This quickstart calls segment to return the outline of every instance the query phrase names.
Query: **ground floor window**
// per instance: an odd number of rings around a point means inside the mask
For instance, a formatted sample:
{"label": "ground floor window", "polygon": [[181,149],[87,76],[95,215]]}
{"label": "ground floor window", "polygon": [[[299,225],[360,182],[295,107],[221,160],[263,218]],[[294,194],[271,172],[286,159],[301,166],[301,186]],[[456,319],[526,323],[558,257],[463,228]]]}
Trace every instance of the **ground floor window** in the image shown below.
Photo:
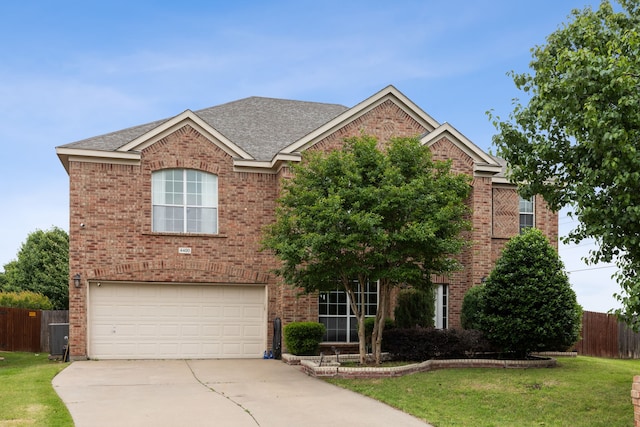
{"label": "ground floor window", "polygon": [[[319,322],[325,325],[326,331],[323,341],[328,342],[358,342],[357,325],[357,319],[350,307],[350,302],[348,294],[343,290],[337,289],[333,291],[319,292]],[[377,311],[378,301],[378,283],[367,283],[364,296],[365,314],[368,317],[375,316]],[[360,295],[357,295],[357,303],[360,304]]]}
{"label": "ground floor window", "polygon": [[435,313],[434,324],[436,328],[441,329],[446,329],[448,326],[448,285],[444,284],[438,284],[435,288]]}

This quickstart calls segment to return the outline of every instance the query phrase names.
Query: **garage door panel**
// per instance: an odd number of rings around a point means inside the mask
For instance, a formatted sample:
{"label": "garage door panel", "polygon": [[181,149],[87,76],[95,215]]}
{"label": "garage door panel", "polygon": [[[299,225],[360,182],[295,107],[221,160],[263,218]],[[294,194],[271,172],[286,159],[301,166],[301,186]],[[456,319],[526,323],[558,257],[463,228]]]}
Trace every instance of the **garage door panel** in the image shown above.
{"label": "garage door panel", "polygon": [[93,282],[90,287],[89,330],[89,358],[183,358],[261,357],[265,344],[265,288],[234,285],[218,286],[135,284],[103,284],[99,287]]}
{"label": "garage door panel", "polygon": [[224,310],[223,314],[225,318],[241,319],[242,317],[242,308],[237,306],[225,306],[223,310]]}
{"label": "garage door panel", "polygon": [[202,331],[202,335],[205,337],[220,337],[221,335],[221,327],[216,325],[203,325]]}
{"label": "garage door panel", "polygon": [[207,305],[202,307],[202,315],[205,316],[213,318],[218,318],[222,317],[222,308],[218,306],[211,306]]}
{"label": "garage door panel", "polygon": [[178,338],[179,336],[179,326],[176,324],[162,324],[159,328],[159,333],[158,335],[160,339],[165,338]]}
{"label": "garage door panel", "polygon": [[236,339],[241,338],[241,326],[239,325],[227,325],[223,326],[223,338],[232,339]]}
{"label": "garage door panel", "polygon": [[262,328],[255,326],[244,326],[242,336],[246,338],[257,338],[261,336],[262,332]]}
{"label": "garage door panel", "polygon": [[158,328],[156,324],[140,324],[138,327],[138,332],[141,336],[146,337],[150,337],[157,336],[158,330]]}
{"label": "garage door panel", "polygon": [[181,333],[183,338],[196,337],[198,337],[202,335],[200,325],[183,325],[182,328]]}
{"label": "garage door panel", "polygon": [[258,319],[262,318],[263,311],[262,307],[254,306],[250,306],[248,307],[243,307],[243,318],[248,319]]}

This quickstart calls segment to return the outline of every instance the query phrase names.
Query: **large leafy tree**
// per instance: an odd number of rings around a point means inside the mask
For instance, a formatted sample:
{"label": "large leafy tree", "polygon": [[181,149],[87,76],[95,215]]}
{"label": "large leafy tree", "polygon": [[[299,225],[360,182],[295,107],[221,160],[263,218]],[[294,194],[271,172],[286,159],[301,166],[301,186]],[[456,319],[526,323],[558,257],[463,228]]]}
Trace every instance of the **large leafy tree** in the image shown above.
{"label": "large leafy tree", "polygon": [[478,305],[479,311],[473,320],[473,325],[478,327],[492,343],[505,352],[513,352],[522,357],[533,351],[564,351],[578,340],[581,324],[582,312],[558,254],[540,230],[530,229],[523,234],[512,238],[507,244],[502,254],[481,290]]}
{"label": "large leafy tree", "polygon": [[569,206],[581,224],[567,236],[567,241],[576,243],[588,238],[595,238],[599,248],[591,252],[587,261],[592,263],[617,261],[619,269],[615,276],[624,292],[616,294],[624,309],[617,312],[637,329],[640,325],[638,316],[640,310],[640,174],[640,0],[619,0],[619,6],[614,7],[607,1],[603,1],[597,10],[587,9],[573,11],[569,22],[547,37],[546,44],[532,48],[531,74],[512,74],[517,88],[525,92],[529,102],[525,105],[516,100],[509,120],[493,119],[499,133],[494,138],[499,154],[509,162],[511,178],[522,184],[521,191],[526,195],[541,194],[554,210]]}
{"label": "large leafy tree", "polygon": [[4,265],[5,273],[1,290],[8,292],[30,291],[42,294],[49,298],[54,309],[63,310],[68,309],[69,301],[68,285],[69,281],[69,237],[65,230],[54,227],[46,231],[37,230],[29,234],[26,240],[22,245],[17,255],[17,259]]}
{"label": "large leafy tree", "polygon": [[429,150],[414,138],[394,138],[385,151],[377,149],[378,141],[369,135],[347,140],[343,148],[328,153],[307,151],[301,164],[293,165],[293,177],[285,183],[274,223],[266,229],[263,244],[274,252],[283,262],[277,271],[286,282],[310,292],[335,289],[338,285],[350,296],[351,308],[357,319],[361,362],[365,361],[366,354],[364,293],[367,283],[379,282],[379,298],[372,339],[376,361],[380,361],[381,340],[391,288],[402,283],[418,287],[430,287],[430,274],[450,272],[459,266],[453,257],[465,245],[460,233],[470,225],[465,219],[467,208],[464,202],[470,191],[468,176],[451,173],[449,162],[432,162]]}

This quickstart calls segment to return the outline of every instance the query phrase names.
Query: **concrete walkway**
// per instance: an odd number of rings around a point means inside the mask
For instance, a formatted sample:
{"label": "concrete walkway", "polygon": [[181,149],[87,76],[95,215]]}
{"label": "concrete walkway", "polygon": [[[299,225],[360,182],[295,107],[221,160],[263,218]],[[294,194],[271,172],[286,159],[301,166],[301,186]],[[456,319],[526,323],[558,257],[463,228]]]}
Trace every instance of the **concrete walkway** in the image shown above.
{"label": "concrete walkway", "polygon": [[74,362],[54,378],[53,386],[69,409],[77,427],[102,426],[208,426],[225,427],[342,426],[429,426],[422,421],[377,401],[306,376],[299,369],[276,360],[251,359],[245,360],[78,361]]}

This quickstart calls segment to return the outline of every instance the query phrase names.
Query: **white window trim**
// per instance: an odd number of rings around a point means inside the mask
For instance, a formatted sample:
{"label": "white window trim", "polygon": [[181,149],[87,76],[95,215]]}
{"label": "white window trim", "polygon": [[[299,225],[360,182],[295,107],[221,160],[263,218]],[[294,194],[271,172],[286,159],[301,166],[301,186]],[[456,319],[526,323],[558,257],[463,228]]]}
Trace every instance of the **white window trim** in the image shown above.
{"label": "white window trim", "polygon": [[[163,169],[152,172],[152,231],[159,233],[201,234],[214,235],[219,234],[218,183],[218,176],[208,172],[195,169],[181,168],[174,168],[172,169]],[[183,203],[179,204],[158,203],[156,200],[156,194],[161,194],[165,192],[156,188],[156,184],[166,185],[166,181],[164,178],[156,183],[154,178],[157,174],[165,172],[170,170],[175,171],[181,171],[183,175],[182,183],[183,187],[182,191]],[[202,204],[200,205],[188,203],[188,186],[187,173],[192,171],[213,177],[213,194],[208,196],[211,200],[211,205]],[[174,207],[183,209],[182,231],[177,231],[157,230],[155,226],[155,206],[164,207]],[[194,232],[188,231],[188,212],[189,208],[205,208],[214,210],[213,227],[213,232],[199,231]],[[203,193],[201,196],[204,201],[205,196]]]}
{"label": "white window trim", "polygon": [[434,324],[435,328],[440,329],[444,329],[448,328],[449,310],[449,286],[446,284],[437,284],[434,289],[435,297],[435,307]]}
{"label": "white window trim", "polygon": [[[535,226],[536,215],[535,202],[535,195],[529,199],[525,199],[519,195],[518,209],[519,213],[518,217],[519,223],[519,233],[522,234],[523,230],[527,228],[534,228]],[[525,212],[520,209],[522,199],[531,203],[531,212]],[[523,226],[521,219],[523,215],[529,215],[532,219],[531,223],[532,223],[531,227],[528,226],[524,227]]]}

